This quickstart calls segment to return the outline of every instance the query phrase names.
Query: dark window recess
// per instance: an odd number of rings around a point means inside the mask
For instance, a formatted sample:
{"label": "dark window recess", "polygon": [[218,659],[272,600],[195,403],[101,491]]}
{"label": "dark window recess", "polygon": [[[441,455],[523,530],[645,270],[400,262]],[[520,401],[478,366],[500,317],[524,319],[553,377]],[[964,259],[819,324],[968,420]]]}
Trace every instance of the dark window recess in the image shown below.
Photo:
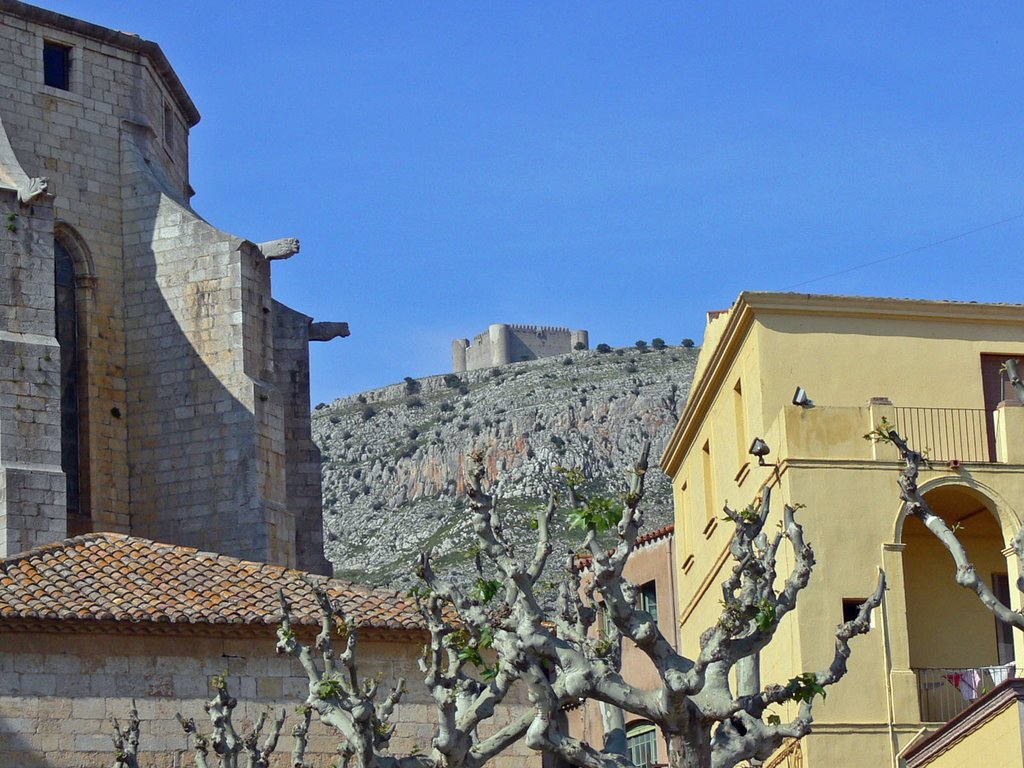
{"label": "dark window recess", "polygon": [[61,465],[66,477],[67,512],[70,517],[77,517],[86,514],[81,505],[79,381],[79,356],[74,264],[70,253],[58,240],[54,242],[55,263],[55,333],[60,349],[61,394]]}
{"label": "dark window recess", "polygon": [[610,637],[615,629],[614,624],[609,612],[606,608],[603,602],[598,601],[596,605],[599,617],[601,633],[601,637],[606,638]]}
{"label": "dark window recess", "polygon": [[842,600],[843,622],[845,623],[854,620],[858,617],[860,606],[865,602],[865,598],[845,598]]}
{"label": "dark window recess", "polygon": [[165,145],[169,150],[173,150],[175,145],[174,136],[174,132],[175,122],[173,112],[170,106],[165,103],[163,110],[163,119],[164,141]]}
{"label": "dark window recess", "polygon": [[1016,396],[1002,368],[1006,361],[1011,358],[1019,360],[1019,356],[1010,354],[981,354],[981,368],[984,404],[990,461],[994,461],[996,454],[996,440],[994,418],[994,412],[1001,401],[1007,401],[1011,403],[1017,403]]}
{"label": "dark window recess", "polygon": [[60,44],[44,41],[43,52],[44,80],[45,85],[64,90],[70,90],[71,48]]}
{"label": "dark window recess", "polygon": [[640,608],[650,614],[653,620],[657,623],[658,619],[657,592],[655,582],[651,581],[643,585],[640,590]]}
{"label": "dark window recess", "polygon": [[[1013,627],[995,618],[998,661],[1001,666],[1015,661],[1013,645]],[[1010,590],[1008,574],[1002,573],[992,573],[992,587],[994,595],[1003,605],[1010,606]]]}

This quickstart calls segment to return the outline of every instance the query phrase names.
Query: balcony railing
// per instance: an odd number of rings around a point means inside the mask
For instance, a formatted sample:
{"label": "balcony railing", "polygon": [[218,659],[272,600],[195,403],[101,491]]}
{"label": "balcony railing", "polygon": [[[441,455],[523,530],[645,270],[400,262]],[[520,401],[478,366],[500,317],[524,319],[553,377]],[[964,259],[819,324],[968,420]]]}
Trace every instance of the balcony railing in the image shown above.
{"label": "balcony railing", "polygon": [[991,453],[986,412],[982,409],[907,407],[895,407],[896,430],[907,440],[909,445],[919,451],[926,451],[927,458],[932,461],[989,462],[995,460]]}
{"label": "balcony railing", "polygon": [[764,768],[803,768],[803,764],[801,744],[798,740],[792,740],[785,745],[780,751],[776,752],[764,766]]}
{"label": "balcony railing", "polygon": [[1022,670],[1011,664],[974,668],[922,668],[913,670],[916,675],[922,722],[947,722],[1002,682],[1008,679],[1021,676]]}

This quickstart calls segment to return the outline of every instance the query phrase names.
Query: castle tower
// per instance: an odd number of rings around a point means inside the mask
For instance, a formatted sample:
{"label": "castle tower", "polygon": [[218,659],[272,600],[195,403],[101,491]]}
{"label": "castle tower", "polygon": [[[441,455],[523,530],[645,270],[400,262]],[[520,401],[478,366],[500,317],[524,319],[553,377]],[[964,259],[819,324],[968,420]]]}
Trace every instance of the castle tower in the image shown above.
{"label": "castle tower", "polygon": [[456,339],[452,341],[452,349],[453,371],[456,373],[461,373],[467,371],[467,349],[469,345],[468,339]]}
{"label": "castle tower", "polygon": [[488,334],[490,341],[490,355],[491,365],[496,366],[507,365],[510,361],[509,338],[509,326],[505,324],[493,324],[489,326]]}

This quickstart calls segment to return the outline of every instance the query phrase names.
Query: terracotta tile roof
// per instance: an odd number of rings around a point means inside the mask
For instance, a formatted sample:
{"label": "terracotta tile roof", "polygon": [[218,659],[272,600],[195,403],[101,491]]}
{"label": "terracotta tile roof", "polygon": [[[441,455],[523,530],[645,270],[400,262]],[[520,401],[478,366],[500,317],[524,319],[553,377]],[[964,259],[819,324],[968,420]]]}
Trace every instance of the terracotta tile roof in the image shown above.
{"label": "terracotta tile roof", "polygon": [[635,547],[640,547],[652,542],[662,539],[674,534],[674,524],[670,524],[648,532],[638,537],[635,542]]}
{"label": "terracotta tile roof", "polygon": [[360,586],[275,565],[252,562],[181,546],[170,545],[115,533],[93,533],[42,546],[0,561],[0,620],[20,619],[69,622],[73,621],[227,625],[276,625],[280,619],[278,589],[283,587],[290,602],[295,624],[319,624],[319,612],[310,588],[302,579],[328,584],[329,593],[350,620],[362,627],[386,629],[420,629],[424,625],[413,601],[397,593]]}
{"label": "terracotta tile roof", "polygon": [[[634,543],[634,553],[639,549],[648,544],[668,537],[674,535],[674,524],[669,524],[660,528],[652,530],[637,537]],[[576,562],[576,567],[582,569],[590,566],[592,558],[589,553],[585,553],[577,555]],[[615,550],[609,549],[609,554]]]}

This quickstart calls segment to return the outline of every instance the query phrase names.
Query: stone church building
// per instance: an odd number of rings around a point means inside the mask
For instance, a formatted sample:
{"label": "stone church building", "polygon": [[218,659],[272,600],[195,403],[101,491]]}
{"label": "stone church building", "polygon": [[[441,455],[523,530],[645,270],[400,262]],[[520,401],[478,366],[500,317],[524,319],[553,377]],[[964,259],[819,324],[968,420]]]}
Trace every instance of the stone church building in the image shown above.
{"label": "stone church building", "polygon": [[[189,134],[200,114],[156,43],[11,0],[0,0],[0,764],[32,768],[97,768],[112,764],[110,718],[125,720],[135,699],[141,719],[142,765],[175,768],[192,761],[188,738],[173,716],[195,717],[210,732],[202,706],[221,674],[239,700],[236,723],[256,719],[267,708],[288,710],[287,734],[310,685],[296,661],[275,654],[279,588],[290,595],[297,632],[311,641],[319,620],[308,581],[322,583],[358,630],[361,673],[389,685],[408,678],[411,688],[394,715],[396,750],[428,749],[436,724],[435,707],[416,664],[427,634],[413,600],[319,576],[330,569],[323,555],[320,453],[311,439],[308,344],[349,334],[345,323],[317,323],[271,298],[272,262],[295,255],[300,244],[293,238],[258,243],[218,230],[189,205]],[[314,721],[307,757],[317,765],[337,759],[338,735]],[[497,768],[540,763],[521,743],[494,761]],[[491,727],[509,722],[526,705],[520,697],[499,708]],[[290,764],[284,737],[273,766]]]}
{"label": "stone church building", "polygon": [[345,323],[319,323],[271,298],[272,262],[295,255],[300,245],[293,237],[261,244],[218,230],[190,208],[189,133],[201,117],[158,44],[12,0],[0,0],[0,465],[0,557],[85,532],[117,532],[323,573],[328,567],[323,555],[319,452],[311,440],[307,342],[348,335]]}

